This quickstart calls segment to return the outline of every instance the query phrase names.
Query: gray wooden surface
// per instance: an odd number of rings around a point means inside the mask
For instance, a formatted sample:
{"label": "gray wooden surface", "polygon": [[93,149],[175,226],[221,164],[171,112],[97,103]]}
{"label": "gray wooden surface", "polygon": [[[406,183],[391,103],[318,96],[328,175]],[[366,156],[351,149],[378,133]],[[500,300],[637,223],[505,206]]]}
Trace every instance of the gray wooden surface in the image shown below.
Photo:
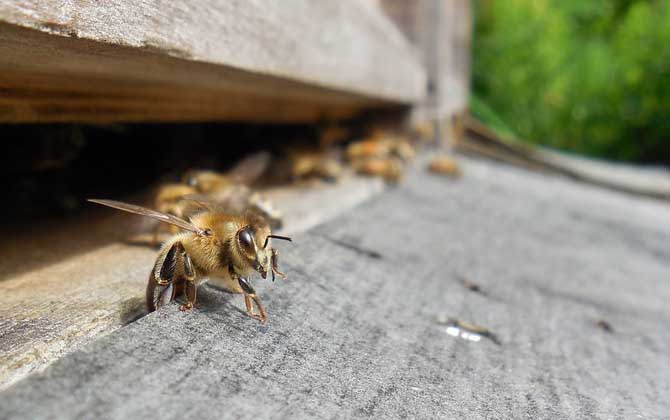
{"label": "gray wooden surface", "polygon": [[[243,315],[241,298],[211,289],[201,291],[198,310],[181,314],[174,305],[144,318],[56,362],[43,373],[29,377],[0,394],[0,418],[329,418],[380,418],[657,419],[670,417],[669,309],[670,291],[670,209],[664,204],[493,164],[464,160],[464,178],[456,181],[419,172],[404,183],[337,219],[296,236],[294,244],[281,246],[284,267],[291,279],[274,283],[254,280],[270,316],[266,327]],[[451,336],[443,322],[448,316],[485,326],[497,335],[500,345],[484,338],[477,342]],[[478,293],[462,286],[463,277],[481,286]],[[599,320],[611,324],[611,333],[597,326]]]}
{"label": "gray wooden surface", "polygon": [[[149,271],[156,257],[156,249],[146,245],[155,225],[148,219],[92,206],[90,210],[77,219],[64,222],[36,223],[30,231],[21,231],[0,242],[0,254],[4,256],[0,262],[0,390],[31,373],[42,370],[55,360],[76,349],[127,324],[145,312],[144,291]],[[281,233],[292,235],[332,218],[383,190],[385,184],[379,179],[361,178],[347,174],[336,184],[275,187],[264,192],[283,213],[284,227]]]}
{"label": "gray wooden surface", "polygon": [[7,94],[0,96],[0,121],[248,120],[259,121],[315,121],[327,117],[347,118],[364,107],[416,103],[425,95],[425,72],[406,39],[373,3],[355,0],[319,2],[300,0],[269,2],[256,0],[202,1],[197,2],[156,0],[76,1],[0,0],[0,87]]}

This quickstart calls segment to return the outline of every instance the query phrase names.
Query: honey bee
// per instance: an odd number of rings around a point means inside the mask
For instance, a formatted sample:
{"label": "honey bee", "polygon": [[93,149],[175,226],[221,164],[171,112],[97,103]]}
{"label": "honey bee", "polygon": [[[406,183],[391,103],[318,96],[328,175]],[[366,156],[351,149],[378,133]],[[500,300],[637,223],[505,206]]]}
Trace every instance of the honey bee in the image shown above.
{"label": "honey bee", "polygon": [[431,119],[423,119],[412,122],[409,129],[410,138],[411,137],[414,143],[424,144],[427,143],[432,143],[436,142],[436,138],[435,121]]}
{"label": "honey bee", "polygon": [[88,201],[152,218],[175,226],[185,231],[171,236],[162,246],[150,275],[146,291],[147,309],[153,311],[173,300],[177,292],[183,292],[186,302],[178,308],[183,311],[192,309],[196,301],[197,285],[209,278],[218,278],[225,288],[231,292],[243,294],[247,313],[250,317],[258,320],[262,323],[266,323],[266,312],[249,280],[250,275],[257,271],[264,280],[269,272],[274,282],[276,275],[282,278],[287,278],[278,268],[278,253],[271,245],[271,238],[292,241],[289,237],[274,235],[264,218],[252,212],[247,213],[242,216],[235,216],[223,213],[217,210],[214,204],[202,203],[208,209],[191,217],[189,221],[164,213],[131,204],[109,200],[89,199]]}
{"label": "honey bee", "polygon": [[317,179],[329,182],[335,182],[341,177],[343,170],[340,160],[340,154],[338,150],[333,148],[329,149],[309,146],[295,146],[284,150],[285,157],[276,167],[274,173],[277,179],[282,179],[289,182],[299,182]]}
{"label": "honey bee", "polygon": [[346,151],[347,157],[352,166],[358,173],[373,176],[379,176],[383,178],[388,182],[398,182],[402,178],[404,170],[404,165],[415,158],[415,152],[412,146],[401,133],[395,133],[380,129],[374,129],[368,137],[362,140],[349,144]]}
{"label": "honey bee", "polygon": [[[187,219],[192,208],[192,202],[188,198],[204,199],[208,201],[217,202],[219,208],[224,209],[224,213],[241,214],[250,209],[260,214],[267,219],[274,230],[282,226],[282,214],[273,206],[271,202],[252,190],[248,186],[261,176],[268,167],[270,156],[267,152],[259,152],[244,159],[228,172],[220,173],[209,170],[193,170],[186,172],[182,178],[183,183],[174,183],[161,185],[155,195],[154,202],[155,207],[158,211],[170,214],[182,219]],[[154,243],[158,243],[158,238],[163,225],[158,225],[154,233]],[[169,226],[170,233],[175,233],[179,230],[174,226]]]}
{"label": "honey bee", "polygon": [[411,144],[403,135],[390,133],[380,130],[374,130],[370,136],[366,139],[351,143],[347,148],[347,158],[351,161],[362,159],[366,159],[392,157],[398,158],[405,162],[413,160],[416,154]]}
{"label": "honey bee", "polygon": [[331,123],[322,127],[319,132],[319,143],[320,147],[326,149],[332,147],[345,141],[349,137],[350,133],[348,128],[344,126],[338,125],[334,123]]}
{"label": "honey bee", "polygon": [[428,167],[429,171],[436,174],[443,175],[454,178],[459,178],[462,174],[460,168],[457,162],[451,157],[447,155],[442,155],[434,158],[430,163]]}
{"label": "honey bee", "polygon": [[347,157],[351,162],[359,159],[376,158],[381,158],[390,154],[390,146],[385,142],[381,142],[376,139],[367,139],[349,144],[346,151]]}
{"label": "honey bee", "polygon": [[202,203],[207,202],[214,203],[218,209],[227,214],[240,215],[246,212],[254,212],[265,218],[273,229],[279,229],[282,225],[283,221],[281,212],[272,204],[274,203],[261,194],[244,185],[239,184],[235,184],[220,190],[206,194],[201,194],[195,193],[183,195],[176,202],[162,202],[161,206],[157,206],[158,210],[174,215],[183,219],[189,218],[193,214],[202,211]]}
{"label": "honey bee", "polygon": [[170,184],[162,184],[156,193],[154,200],[156,208],[160,212],[172,214],[180,218],[184,218],[183,212],[179,203],[182,198],[189,195],[197,194],[197,190],[190,186],[182,184],[170,183]]}
{"label": "honey bee", "polygon": [[386,181],[390,183],[396,183],[400,181],[403,175],[403,164],[396,158],[375,158],[355,161],[351,164],[357,172],[364,175],[375,176],[381,177]]}
{"label": "honey bee", "polygon": [[209,170],[193,170],[186,172],[182,178],[182,182],[187,185],[194,188],[197,192],[206,194],[223,190],[231,186],[240,185],[249,185],[255,181],[265,172],[269,165],[270,159],[269,153],[265,152],[259,152],[246,157],[226,173],[221,173]]}
{"label": "honey bee", "polygon": [[[187,185],[174,183],[160,185],[154,197],[154,204],[156,209],[160,212],[170,214],[182,219],[185,218],[186,208],[183,199],[184,197],[197,194],[197,190]],[[158,224],[155,228],[153,234],[153,245],[158,244],[161,231],[165,229],[170,233],[174,234],[178,232],[178,228],[173,225]]]}

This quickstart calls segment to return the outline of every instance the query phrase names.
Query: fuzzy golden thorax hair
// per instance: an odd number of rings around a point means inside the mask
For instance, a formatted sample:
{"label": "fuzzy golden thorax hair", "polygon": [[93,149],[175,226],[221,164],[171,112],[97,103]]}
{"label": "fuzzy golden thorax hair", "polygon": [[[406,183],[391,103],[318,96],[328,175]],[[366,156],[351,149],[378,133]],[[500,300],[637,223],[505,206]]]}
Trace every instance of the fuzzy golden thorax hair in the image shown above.
{"label": "fuzzy golden thorax hair", "polygon": [[[271,243],[264,248],[266,239],[271,233],[269,226],[263,218],[252,213],[247,213],[242,216],[235,216],[213,212],[203,212],[192,217],[191,222],[199,228],[211,232],[208,236],[189,235],[182,240],[194,263],[204,271],[206,275],[227,270],[229,265],[232,265],[239,275],[246,276],[254,271],[267,272],[271,269]],[[241,231],[248,232],[252,240],[252,247],[245,246],[240,240]]]}

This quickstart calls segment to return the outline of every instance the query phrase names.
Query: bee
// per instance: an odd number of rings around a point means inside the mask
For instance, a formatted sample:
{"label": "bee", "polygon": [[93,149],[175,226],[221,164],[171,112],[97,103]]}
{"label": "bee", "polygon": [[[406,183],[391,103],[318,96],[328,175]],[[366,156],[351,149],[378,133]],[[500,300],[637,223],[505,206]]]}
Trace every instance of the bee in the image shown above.
{"label": "bee", "polygon": [[381,129],[373,129],[368,137],[362,140],[349,144],[346,151],[346,156],[354,169],[361,174],[373,176],[379,176],[392,183],[398,182],[402,178],[405,164],[409,162],[415,158],[415,152],[412,146],[401,133],[392,132]]}
{"label": "bee", "polygon": [[[253,210],[266,217],[273,229],[279,228],[282,223],[282,215],[270,202],[259,194],[252,191],[248,186],[259,178],[267,168],[270,160],[270,155],[266,152],[260,152],[245,158],[229,171],[224,174],[209,170],[193,170],[186,172],[182,178],[183,183],[173,183],[160,185],[155,195],[154,206],[158,211],[170,214],[182,219],[186,219],[192,210],[191,202],[188,198],[204,199],[218,203],[221,209],[225,209],[225,213],[240,214],[249,209]],[[163,225],[158,225],[154,233],[154,243],[158,243],[158,238]],[[169,233],[175,233],[179,231],[174,226],[169,226]]]}
{"label": "bee", "polygon": [[416,152],[408,140],[403,135],[390,133],[380,130],[374,130],[368,138],[349,144],[346,151],[348,160],[353,161],[363,159],[367,159],[391,157],[398,158],[404,162],[409,162],[415,158]]}
{"label": "bee", "polygon": [[352,163],[353,168],[359,173],[365,175],[382,177],[386,181],[390,183],[396,183],[401,180],[404,171],[402,163],[396,158],[390,157],[392,158],[374,158],[362,160],[357,160]]}
{"label": "bee", "polygon": [[411,129],[411,135],[413,139],[417,142],[422,143],[435,142],[435,122],[431,120],[422,120],[420,121],[416,121],[412,124]]}
{"label": "bee", "polygon": [[335,124],[336,123],[332,123],[322,126],[319,132],[319,143],[320,147],[326,149],[341,143],[345,141],[350,135],[349,129],[347,127]]}
{"label": "bee", "polygon": [[[180,218],[185,219],[186,207],[182,198],[196,194],[198,190],[185,184],[171,183],[159,185],[154,197],[154,205],[157,210],[162,213],[166,213]],[[166,230],[173,235],[179,231],[177,227],[173,225],[158,224],[153,231],[153,245],[157,245],[160,241],[161,231]]]}
{"label": "bee", "polygon": [[460,168],[457,162],[451,157],[447,155],[442,155],[434,158],[430,163],[428,167],[429,171],[436,174],[443,175],[454,178],[459,178],[462,174]]}
{"label": "bee", "polygon": [[282,278],[287,278],[278,268],[278,253],[271,245],[271,238],[292,241],[289,237],[274,235],[264,218],[252,212],[239,216],[231,215],[218,211],[214,204],[202,203],[207,209],[200,213],[194,215],[187,221],[173,215],[118,201],[94,199],[88,201],[121,210],[149,217],[177,227],[185,231],[171,236],[163,245],[150,273],[146,291],[147,309],[151,312],[172,301],[178,292],[183,292],[186,302],[178,308],[183,311],[191,310],[196,302],[198,284],[210,278],[217,278],[224,287],[231,292],[243,294],[247,313],[250,317],[258,320],[262,323],[266,323],[266,312],[249,280],[249,276],[257,271],[264,280],[270,272],[274,281],[276,275]]}
{"label": "bee", "polygon": [[257,213],[266,219],[272,229],[279,229],[283,223],[281,212],[276,208],[273,202],[261,194],[244,185],[236,184],[208,194],[190,194],[180,197],[178,201],[169,207],[167,213],[175,215],[183,219],[187,218],[191,215],[202,210],[202,203],[208,202],[214,203],[219,210],[224,213],[238,215],[243,214],[248,211]]}
{"label": "bee", "polygon": [[182,182],[187,185],[194,188],[197,192],[206,194],[223,190],[229,187],[239,185],[250,185],[259,178],[267,169],[271,160],[268,152],[258,152],[245,158],[227,172],[221,173],[209,170],[191,170],[185,173],[182,178]]}
{"label": "bee", "polygon": [[336,149],[329,149],[307,146],[298,146],[284,150],[285,158],[282,162],[278,164],[274,173],[281,174],[276,176],[290,182],[300,182],[315,179],[319,179],[328,182],[335,182],[341,177],[343,170],[340,160],[339,151]]}
{"label": "bee", "polygon": [[197,194],[197,190],[189,185],[174,183],[162,184],[156,193],[154,200],[156,208],[160,212],[172,214],[180,218],[184,218],[183,209],[181,205],[179,204],[183,197],[195,194]]}
{"label": "bee", "polygon": [[347,157],[351,161],[355,161],[360,159],[377,158],[382,158],[388,156],[391,151],[390,145],[386,142],[379,141],[376,137],[371,139],[363,140],[349,144],[346,151]]}

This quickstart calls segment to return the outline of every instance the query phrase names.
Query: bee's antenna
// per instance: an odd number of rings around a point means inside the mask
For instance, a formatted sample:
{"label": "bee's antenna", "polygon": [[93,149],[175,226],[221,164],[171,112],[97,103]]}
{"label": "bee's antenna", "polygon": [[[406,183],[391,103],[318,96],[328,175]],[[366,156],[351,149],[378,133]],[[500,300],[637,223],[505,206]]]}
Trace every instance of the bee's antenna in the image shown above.
{"label": "bee's antenna", "polygon": [[268,241],[271,237],[272,238],[289,241],[290,242],[292,242],[292,240],[290,237],[275,235],[268,235],[266,238],[263,248],[264,249],[267,247]]}

